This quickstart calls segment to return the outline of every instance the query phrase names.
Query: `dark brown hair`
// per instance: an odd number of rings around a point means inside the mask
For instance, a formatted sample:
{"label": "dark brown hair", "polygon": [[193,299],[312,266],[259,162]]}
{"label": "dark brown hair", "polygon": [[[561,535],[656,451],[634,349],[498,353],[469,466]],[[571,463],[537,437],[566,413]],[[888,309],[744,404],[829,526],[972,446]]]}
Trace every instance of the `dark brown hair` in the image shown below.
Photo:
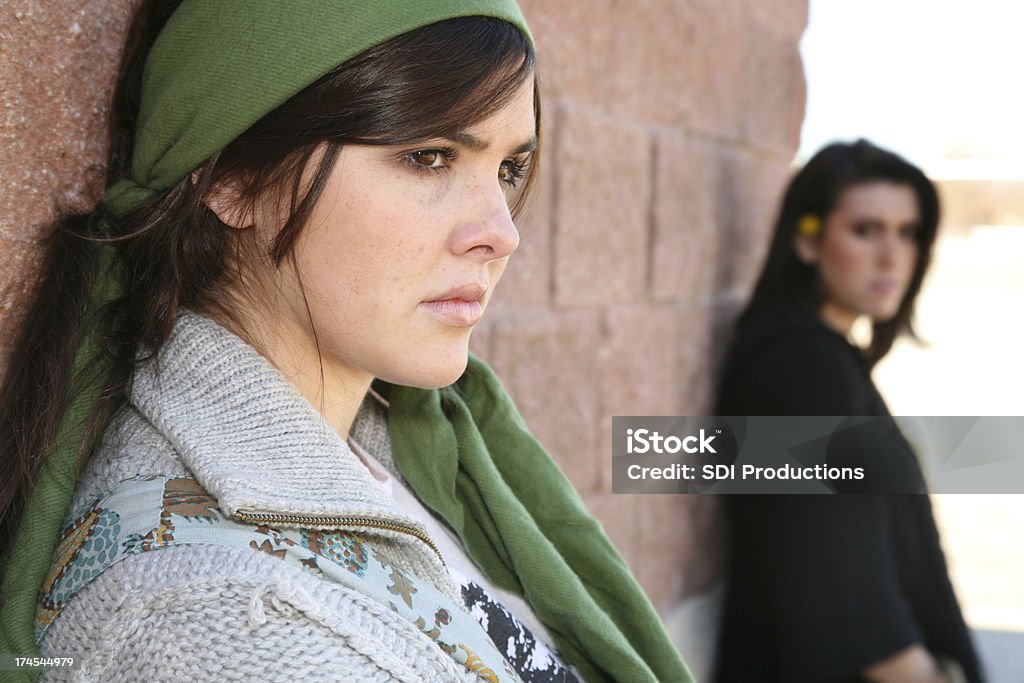
{"label": "dark brown hair", "polygon": [[[230,314],[221,304],[224,286],[240,275],[234,266],[254,257],[270,258],[278,267],[288,258],[294,267],[293,249],[344,144],[401,144],[452,135],[500,110],[535,73],[535,54],[531,43],[515,26],[493,18],[467,17],[439,22],[386,41],[341,65],[267,115],[200,167],[197,174],[150,198],[125,216],[114,218],[101,203],[90,214],[66,216],[57,222],[49,238],[39,282],[13,350],[0,394],[0,548],[8,545],[37,470],[52,449],[74,385],[74,353],[88,324],[83,315],[97,275],[100,243],[112,243],[117,250],[124,295],[96,315],[103,341],[100,351],[110,362],[85,366],[109,369],[102,398],[90,413],[85,437],[78,446],[80,466],[113,415],[124,406],[141,349],[152,356],[163,346],[182,307]],[[107,175],[108,185],[128,175],[145,57],[156,36],[181,1],[143,1],[132,22],[114,96]],[[249,208],[266,191],[278,192],[288,201],[288,217],[267,254],[253,255],[251,242],[223,224],[202,200],[210,190],[228,184]],[[514,196],[513,213],[519,212],[537,165],[532,160],[524,183]],[[534,79],[534,107],[539,132],[539,100]]]}
{"label": "dark brown hair", "polygon": [[817,215],[822,221],[834,209],[843,191],[857,184],[875,181],[885,181],[909,186],[914,192],[918,203],[920,225],[917,233],[918,257],[909,287],[893,319],[874,322],[871,344],[866,350],[867,361],[872,366],[888,353],[898,335],[904,333],[916,338],[912,325],[914,305],[930,263],[932,246],[936,237],[940,215],[938,195],[934,186],[921,170],[894,153],[880,148],[865,140],[852,143],[833,143],[818,151],[792,179],[784,195],[768,257],[752,298],[740,321],[761,310],[795,306],[817,315],[823,296],[816,266],[807,264],[798,257],[793,245],[801,217],[807,214]]}

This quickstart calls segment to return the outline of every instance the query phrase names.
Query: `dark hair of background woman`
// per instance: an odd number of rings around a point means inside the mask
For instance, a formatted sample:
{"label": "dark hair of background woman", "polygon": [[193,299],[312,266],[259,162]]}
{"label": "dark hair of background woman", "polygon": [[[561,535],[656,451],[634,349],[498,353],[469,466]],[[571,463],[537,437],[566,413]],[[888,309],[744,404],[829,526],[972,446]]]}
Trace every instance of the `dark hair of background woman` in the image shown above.
{"label": "dark hair of background woman", "polygon": [[[535,71],[535,50],[518,28],[499,20],[469,16],[430,25],[392,39],[341,65],[266,116],[202,166],[197,174],[158,194],[118,220],[101,204],[90,214],[65,216],[56,223],[47,244],[39,282],[14,346],[0,392],[0,552],[8,545],[38,469],[57,441],[59,423],[69,402],[85,307],[96,277],[100,242],[112,242],[119,252],[124,295],[101,314],[105,354],[113,360],[113,371],[104,380],[104,397],[87,418],[87,435],[79,446],[80,465],[112,416],[123,406],[140,349],[158,350],[166,340],[182,307],[231,315],[220,295],[238,264],[254,258],[270,259],[278,267],[288,258],[294,268],[294,245],[328,179],[343,143],[390,145],[448,136],[499,111]],[[113,101],[107,185],[128,176],[146,54],[181,0],[143,2],[130,27]],[[202,201],[210,189],[229,186],[247,208],[265,191],[276,192],[289,216],[267,254],[253,252],[251,242],[221,222]],[[540,154],[535,154],[512,207],[515,216],[526,196]],[[535,80],[534,105],[539,130],[540,114]]]}
{"label": "dark hair of background woman", "polygon": [[871,367],[889,352],[898,334],[905,333],[916,338],[911,322],[915,302],[931,260],[931,250],[936,236],[939,219],[939,201],[935,187],[922,171],[899,156],[862,139],[852,143],[832,143],[813,156],[791,181],[783,199],[766,263],[741,322],[756,311],[796,306],[818,316],[824,295],[815,265],[802,262],[793,246],[801,217],[810,214],[820,217],[823,227],[844,189],[866,182],[884,181],[911,186],[916,195],[921,223],[917,232],[918,258],[910,284],[895,316],[888,321],[874,323],[871,343],[865,354]]}

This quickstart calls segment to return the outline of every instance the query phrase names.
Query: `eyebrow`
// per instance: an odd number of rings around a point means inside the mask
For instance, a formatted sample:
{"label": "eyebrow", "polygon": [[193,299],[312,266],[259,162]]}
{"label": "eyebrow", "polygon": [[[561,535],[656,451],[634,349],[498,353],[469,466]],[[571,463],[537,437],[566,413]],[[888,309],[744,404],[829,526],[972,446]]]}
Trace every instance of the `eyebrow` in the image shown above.
{"label": "eyebrow", "polygon": [[[481,139],[469,133],[461,132],[457,132],[450,136],[444,138],[475,151],[483,151],[491,145],[486,141]],[[521,144],[512,151],[511,154],[519,154],[534,151],[537,147],[537,137],[533,136],[528,140]]]}

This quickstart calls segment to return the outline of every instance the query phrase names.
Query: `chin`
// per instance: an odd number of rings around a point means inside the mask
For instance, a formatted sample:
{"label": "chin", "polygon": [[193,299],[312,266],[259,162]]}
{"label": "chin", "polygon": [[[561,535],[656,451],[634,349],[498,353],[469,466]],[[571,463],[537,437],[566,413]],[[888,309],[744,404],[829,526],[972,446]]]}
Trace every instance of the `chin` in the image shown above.
{"label": "chin", "polygon": [[433,389],[440,388],[453,384],[463,375],[468,363],[468,349],[464,348],[459,352],[451,352],[432,355],[416,354],[403,363],[401,368],[395,368],[393,372],[379,375],[380,378],[393,384],[414,387],[424,389]]}
{"label": "chin", "polygon": [[899,306],[898,305],[891,307],[883,307],[871,312],[868,314],[874,323],[885,323],[889,322],[895,318],[899,311]]}

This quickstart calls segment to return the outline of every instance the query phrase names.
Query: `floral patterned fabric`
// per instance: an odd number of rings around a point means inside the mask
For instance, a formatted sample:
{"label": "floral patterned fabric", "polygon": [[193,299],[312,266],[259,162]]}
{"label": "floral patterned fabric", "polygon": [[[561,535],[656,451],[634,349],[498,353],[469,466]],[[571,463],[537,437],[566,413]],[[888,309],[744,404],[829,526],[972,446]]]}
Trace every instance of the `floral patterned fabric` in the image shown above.
{"label": "floral patterned fabric", "polygon": [[87,507],[63,532],[48,577],[41,590],[36,613],[36,642],[40,640],[71,598],[109,567],[132,555],[177,545],[204,544],[252,548],[358,591],[373,598],[407,619],[454,659],[483,680],[494,683],[521,680],[479,624],[465,610],[428,583],[420,581],[376,551],[357,533],[342,530],[280,529],[237,522],[222,515],[213,499],[192,479],[155,476],[125,481]]}

